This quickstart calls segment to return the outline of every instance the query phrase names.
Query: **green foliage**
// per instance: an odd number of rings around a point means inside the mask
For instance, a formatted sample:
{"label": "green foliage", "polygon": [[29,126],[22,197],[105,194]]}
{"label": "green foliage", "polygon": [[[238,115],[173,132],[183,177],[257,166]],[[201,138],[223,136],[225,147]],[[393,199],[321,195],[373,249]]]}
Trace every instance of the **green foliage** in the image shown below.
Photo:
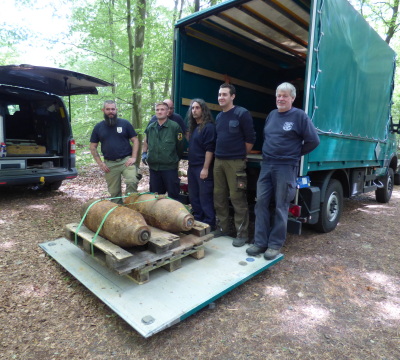
{"label": "green foliage", "polygon": [[[73,18],[72,34],[80,34],[73,56],[69,58],[69,67],[79,69],[79,71],[87,70],[92,75],[114,83],[114,89],[109,89],[102,92],[104,97],[117,100],[119,113],[132,122],[130,116],[132,90],[129,69],[129,53],[126,29],[126,10],[124,1],[117,0],[113,2],[94,2],[85,4],[79,1],[80,6],[75,7]],[[146,29],[144,49],[136,49],[136,53],[142,51],[145,55],[144,75],[141,92],[143,99],[143,123],[151,116],[152,110],[151,104],[154,100],[154,94],[160,93],[165,79],[172,70],[172,24],[168,22],[168,12],[152,6],[152,2],[149,2],[148,7],[153,10],[147,16],[145,20]],[[171,34],[166,41],[165,34]],[[155,18],[159,20],[156,26]],[[88,99],[89,104],[94,100]]]}
{"label": "green foliage", "polygon": [[400,0],[376,1],[378,0],[352,0],[350,1],[353,5],[366,19],[377,32],[385,35],[385,40],[389,45],[394,35],[399,29],[400,22],[398,14]]}
{"label": "green foliage", "polygon": [[[133,29],[139,24],[143,23],[145,27],[144,47],[140,49],[129,49],[127,26],[127,0],[55,0],[49,3],[37,0],[21,0],[15,5],[21,8],[21,12],[47,8],[52,9],[52,18],[63,15],[57,11],[61,8],[70,9],[69,20],[69,35],[55,39],[50,37],[52,30],[44,37],[37,33],[30,33],[28,28],[23,26],[3,26],[0,30],[0,44],[8,50],[2,53],[9,61],[18,50],[13,45],[29,39],[43,48],[61,45],[65,49],[53,55],[55,66],[71,69],[97,77],[113,83],[114,87],[99,89],[99,96],[77,96],[71,98],[71,117],[74,134],[78,149],[88,150],[89,138],[94,125],[103,118],[101,108],[104,101],[110,99],[117,101],[118,115],[132,122],[132,93],[139,93],[142,99],[141,112],[142,112],[141,127],[136,129],[139,134],[143,132],[154,112],[153,105],[156,101],[171,97],[173,49],[173,24],[181,15],[185,16],[192,12],[191,4],[182,7],[182,0],[176,0],[174,8],[155,0],[147,0],[146,5],[146,15],[142,20],[134,12],[136,0],[131,0]],[[144,53],[143,77],[140,88],[132,89],[129,58],[131,54],[137,54]],[[207,7],[216,0],[200,2],[200,9]],[[82,158],[86,156],[83,152]]]}
{"label": "green foliage", "polygon": [[[129,67],[129,59],[128,36],[126,30],[126,20],[127,16],[125,2],[121,0],[85,3],[81,1],[76,2],[72,19],[71,35],[78,39],[74,45],[74,51],[64,53],[68,60],[67,67],[81,72],[85,72],[113,83],[115,88],[100,89],[100,96],[75,97],[73,101],[72,124],[78,146],[87,144],[93,125],[102,119],[101,107],[104,100],[112,99],[117,101],[118,115],[131,121],[132,97],[132,91]],[[133,91],[140,91],[142,98],[142,127],[136,129],[137,133],[142,133],[153,113],[153,103],[170,95],[172,65],[173,26],[171,19],[173,15],[172,11],[162,6],[155,6],[151,0],[148,4],[148,11],[145,20],[146,33],[143,49],[136,49],[136,54],[141,50],[144,54],[144,63],[142,88]]]}
{"label": "green foliage", "polygon": [[[104,100],[112,99],[117,101],[119,116],[132,121],[132,92],[140,92],[142,99],[142,126],[135,131],[142,133],[153,113],[153,104],[157,101],[171,97],[173,44],[173,26],[175,20],[194,11],[194,1],[185,2],[181,12],[182,0],[171,1],[167,7],[166,2],[148,0],[146,4],[146,17],[138,20],[132,12],[132,28],[139,22],[144,21],[145,29],[144,49],[129,49],[126,19],[128,14],[126,0],[55,0],[51,1],[35,0],[14,0],[15,6],[20,13],[47,8],[55,19],[69,18],[69,34],[53,36],[53,29],[49,28],[45,35],[32,31],[23,20],[16,24],[3,19],[0,28],[0,44],[2,48],[0,63],[4,64],[19,63],[22,56],[21,44],[33,44],[41,51],[63,45],[64,51],[54,51],[52,56],[55,66],[68,68],[106,80],[114,84],[113,88],[101,88],[97,96],[79,96],[71,98],[71,116],[74,133],[78,148],[84,150],[79,155],[84,163],[87,156],[90,135],[94,125],[103,118],[101,108]],[[398,0],[380,2],[373,0],[349,0],[362,13],[376,30],[384,37],[390,24],[397,32],[398,23],[394,22],[393,9]],[[132,89],[129,67],[129,53],[144,53],[143,77],[141,89]],[[396,86],[394,95],[393,116],[396,123],[400,118],[400,96]],[[220,0],[204,0],[199,2],[200,11],[221,1]],[[399,48],[398,38],[394,36],[390,45],[395,49]],[[131,0],[133,10],[136,0]]]}
{"label": "green foliage", "polygon": [[[350,2],[364,17],[369,23],[396,52],[400,52],[400,47],[398,35],[400,21],[398,11],[400,0],[379,1],[373,0],[350,0]],[[392,115],[394,123],[399,123],[400,119],[400,91],[397,85],[400,78],[399,69],[399,61],[397,58],[396,83],[393,96]]]}

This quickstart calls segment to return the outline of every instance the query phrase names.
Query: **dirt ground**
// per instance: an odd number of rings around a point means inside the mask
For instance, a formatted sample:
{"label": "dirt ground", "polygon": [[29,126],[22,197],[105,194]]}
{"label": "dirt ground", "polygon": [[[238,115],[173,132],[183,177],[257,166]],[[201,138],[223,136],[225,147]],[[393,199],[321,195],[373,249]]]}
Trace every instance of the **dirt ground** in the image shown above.
{"label": "dirt ground", "polygon": [[[396,186],[389,204],[377,204],[373,194],[345,201],[345,210],[339,225],[332,233],[320,234],[306,228],[301,236],[289,235],[284,250],[285,259],[217,300],[214,308],[206,308],[175,325],[149,338],[145,339],[46,254],[37,244],[62,237],[64,224],[79,222],[79,211],[82,203],[91,198],[108,196],[102,174],[95,168],[88,168],[76,179],[68,182],[53,193],[20,189],[0,189],[0,196],[0,359],[100,359],[170,360],[183,359],[244,359],[393,360],[400,360],[400,264],[399,237],[400,187]],[[147,185],[143,179],[142,190]]]}

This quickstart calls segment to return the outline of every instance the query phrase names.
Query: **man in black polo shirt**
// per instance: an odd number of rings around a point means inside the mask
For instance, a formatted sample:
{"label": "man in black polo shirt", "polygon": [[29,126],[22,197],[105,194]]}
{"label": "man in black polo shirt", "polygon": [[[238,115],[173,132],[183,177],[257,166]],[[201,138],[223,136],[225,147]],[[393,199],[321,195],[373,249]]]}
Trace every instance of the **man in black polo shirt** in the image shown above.
{"label": "man in black polo shirt", "polygon": [[252,116],[248,110],[242,107],[234,105],[233,102],[236,97],[236,88],[231,84],[225,83],[220,86],[218,94],[218,101],[222,111],[216,116],[216,142],[214,168],[214,204],[217,218],[219,222],[219,228],[214,233],[214,237],[227,235],[229,231],[229,199],[234,209],[234,220],[236,231],[236,237],[231,244],[236,247],[244,246],[248,239],[249,212],[248,207],[246,189],[247,180],[246,167],[247,155],[251,150],[255,141],[255,135]]}
{"label": "man in black polo shirt", "polygon": [[[126,194],[136,192],[138,183],[138,170],[135,164],[139,146],[137,135],[131,123],[126,120],[117,117],[117,107],[114,101],[109,100],[104,102],[103,110],[104,116],[104,120],[95,125],[90,140],[90,150],[93,157],[99,166],[104,172],[109,192],[111,196],[111,201],[119,204],[123,204],[121,185],[121,176],[123,176],[126,184]],[[102,161],[97,149],[99,141],[101,144],[101,151],[104,158],[104,162]],[[130,142],[134,143],[132,147]]]}

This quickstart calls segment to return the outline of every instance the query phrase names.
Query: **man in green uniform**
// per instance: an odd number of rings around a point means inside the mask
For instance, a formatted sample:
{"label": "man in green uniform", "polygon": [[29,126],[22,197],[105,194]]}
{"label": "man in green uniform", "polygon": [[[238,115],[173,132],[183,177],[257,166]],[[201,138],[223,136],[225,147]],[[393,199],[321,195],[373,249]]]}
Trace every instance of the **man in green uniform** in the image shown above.
{"label": "man in green uniform", "polygon": [[178,166],[183,150],[183,136],[181,127],[175,122],[167,118],[168,112],[168,105],[163,102],[155,104],[157,121],[150,123],[145,132],[145,139],[143,145],[142,159],[143,163],[149,166],[150,172],[150,192],[155,192],[161,194],[167,193],[171,199],[179,200],[180,184],[180,180],[178,176]]}

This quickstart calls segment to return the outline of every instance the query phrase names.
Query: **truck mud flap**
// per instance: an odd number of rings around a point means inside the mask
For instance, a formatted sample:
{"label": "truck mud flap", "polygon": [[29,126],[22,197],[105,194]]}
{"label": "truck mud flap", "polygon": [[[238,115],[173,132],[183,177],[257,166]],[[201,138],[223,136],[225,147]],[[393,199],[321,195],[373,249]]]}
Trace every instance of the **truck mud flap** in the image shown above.
{"label": "truck mud flap", "polygon": [[287,229],[288,233],[294,234],[301,235],[302,226],[302,222],[299,221],[294,219],[288,219],[287,225]]}

